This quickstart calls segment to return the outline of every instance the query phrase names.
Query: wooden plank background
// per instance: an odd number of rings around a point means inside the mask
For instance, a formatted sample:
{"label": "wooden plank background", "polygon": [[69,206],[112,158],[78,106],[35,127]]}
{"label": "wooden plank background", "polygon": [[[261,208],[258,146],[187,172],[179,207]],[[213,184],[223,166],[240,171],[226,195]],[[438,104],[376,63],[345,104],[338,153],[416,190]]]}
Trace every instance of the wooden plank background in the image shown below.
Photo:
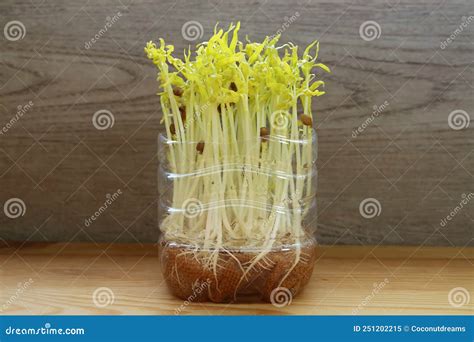
{"label": "wooden plank background", "polygon": [[[380,244],[473,245],[474,200],[470,201],[443,227],[440,223],[467,195],[474,192],[474,123],[461,130],[450,129],[447,116],[455,110],[464,110],[473,119],[473,58],[474,6],[472,1],[408,1],[388,0],[366,1],[259,1],[251,0],[215,1],[67,1],[5,0],[0,3],[0,28],[19,20],[25,29],[23,39],[9,41],[5,32],[0,38],[0,126],[5,128],[19,108],[32,101],[33,105],[0,136],[0,205],[12,198],[22,199],[26,209],[23,216],[10,218],[0,211],[0,241],[22,240],[37,241],[156,241],[158,234],[157,220],[156,139],[161,114],[156,93],[155,69],[143,55],[145,42],[163,37],[181,52],[189,43],[180,32],[187,21],[197,21],[203,26],[202,39],[208,38],[216,22],[225,25],[241,19],[244,33],[257,40],[282,30],[282,40],[304,45],[317,38],[321,43],[321,60],[330,66],[333,73],[325,78],[327,94],[315,103],[319,141],[318,215],[311,218],[318,221],[318,239],[325,244]],[[114,126],[105,130],[96,130],[92,123],[92,115],[99,110],[109,110],[114,116]],[[358,205],[366,198],[376,198],[381,206],[380,214],[370,220],[361,216]],[[123,194],[89,227],[84,223],[118,188]],[[380,26],[380,38],[363,40],[358,29],[369,19]],[[362,133],[353,138],[353,132],[386,100],[388,105]],[[108,19],[110,26],[95,43],[87,44],[104,26]],[[442,47],[449,36],[453,38]]]}

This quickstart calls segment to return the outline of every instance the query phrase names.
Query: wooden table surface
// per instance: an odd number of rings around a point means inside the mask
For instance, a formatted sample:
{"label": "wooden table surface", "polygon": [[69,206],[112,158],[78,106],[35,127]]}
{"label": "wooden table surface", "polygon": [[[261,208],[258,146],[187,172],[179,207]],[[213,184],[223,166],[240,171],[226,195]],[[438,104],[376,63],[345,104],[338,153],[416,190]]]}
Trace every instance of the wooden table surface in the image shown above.
{"label": "wooden table surface", "polygon": [[[304,292],[293,300],[290,305],[280,308],[264,303],[218,304],[186,303],[171,296],[163,281],[158,260],[158,250],[156,245],[144,245],[48,244],[29,243],[21,245],[8,245],[0,248],[0,314],[159,314],[305,314],[327,315],[352,314],[366,315],[371,314],[474,314],[474,308],[474,272],[474,248],[402,247],[362,247],[346,246],[320,247],[314,273],[310,283]],[[453,305],[449,299],[451,291]],[[103,296],[96,295],[94,303],[94,292]]]}

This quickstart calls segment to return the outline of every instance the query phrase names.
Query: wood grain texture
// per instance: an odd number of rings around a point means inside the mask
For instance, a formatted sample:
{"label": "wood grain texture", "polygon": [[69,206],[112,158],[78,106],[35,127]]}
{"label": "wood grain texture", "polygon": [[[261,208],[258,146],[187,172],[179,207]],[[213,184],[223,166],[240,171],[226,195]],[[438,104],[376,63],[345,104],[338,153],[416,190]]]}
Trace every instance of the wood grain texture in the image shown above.
{"label": "wood grain texture", "polygon": [[[242,20],[244,33],[252,39],[260,39],[283,28],[282,40],[304,45],[315,39],[321,40],[321,60],[334,71],[326,79],[327,94],[314,103],[319,141],[318,217],[313,213],[313,221],[318,220],[318,241],[327,244],[374,244],[473,245],[474,201],[469,202],[444,228],[439,223],[460,203],[463,194],[474,193],[474,123],[461,130],[452,130],[448,124],[448,115],[455,109],[465,110],[473,118],[473,22],[442,50],[440,46],[474,10],[472,1],[285,1],[170,1],[77,1],[7,0],[0,3],[0,23],[2,27],[12,20],[20,20],[26,28],[25,38],[15,42],[2,38],[0,49],[0,126],[7,125],[19,107],[33,100],[34,106],[0,138],[0,204],[13,197],[22,199],[26,205],[25,215],[14,220],[0,214],[0,238],[9,241],[156,241],[158,236],[157,220],[156,139],[161,114],[157,97],[154,67],[144,58],[143,47],[145,42],[163,37],[181,51],[190,43],[182,37],[181,28],[186,21],[195,20],[203,25],[203,39],[208,38],[216,22],[226,25],[232,21]],[[101,131],[92,126],[92,114],[101,109],[112,111],[115,120],[114,127]],[[361,217],[358,205],[366,198],[376,198],[381,204],[381,214],[372,219]],[[124,193],[88,228],[84,223],[104,202],[107,195],[118,190]],[[361,24],[369,20],[375,20],[381,27],[380,38],[364,41],[359,34]],[[372,115],[373,108],[386,102],[388,106],[355,139],[351,134]],[[85,46],[118,11],[123,15],[88,50]],[[298,18],[286,27],[285,23],[298,12]]]}
{"label": "wood grain texture", "polygon": [[[474,248],[340,246],[319,248],[317,261],[311,282],[300,296],[293,298],[291,304],[280,308],[264,303],[217,304],[203,303],[186,303],[171,296],[163,282],[158,261],[158,249],[153,245],[145,245],[140,248],[136,245],[53,244],[28,243],[30,244],[0,248],[0,308],[3,314],[180,314],[197,314],[209,315],[216,314],[290,314],[313,315],[344,314],[348,315],[409,314],[463,315],[474,314],[474,304],[472,300],[456,308],[449,304],[449,293],[455,288],[462,288],[473,297]],[[99,287],[106,287],[111,299],[108,306],[99,307],[94,304],[93,295]],[[379,291],[374,294],[374,286],[378,286]]]}

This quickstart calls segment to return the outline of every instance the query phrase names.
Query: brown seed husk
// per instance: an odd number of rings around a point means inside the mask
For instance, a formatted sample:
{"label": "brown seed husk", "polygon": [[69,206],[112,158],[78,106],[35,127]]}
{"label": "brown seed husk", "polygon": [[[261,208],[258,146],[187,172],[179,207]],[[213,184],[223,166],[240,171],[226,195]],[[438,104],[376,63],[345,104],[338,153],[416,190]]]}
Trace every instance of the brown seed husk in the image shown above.
{"label": "brown seed husk", "polygon": [[260,130],[260,136],[262,139],[262,141],[266,141],[268,140],[269,132],[268,128],[266,127],[261,127]]}
{"label": "brown seed husk", "polygon": [[183,95],[183,91],[182,89],[178,87],[174,87],[173,90],[173,94],[176,96],[181,97]]}
{"label": "brown seed husk", "polygon": [[309,115],[303,114],[301,114],[300,117],[301,122],[305,125],[308,126],[312,126],[312,119]]}
{"label": "brown seed husk", "polygon": [[311,276],[316,258],[315,243],[306,243],[301,249],[300,259],[292,271],[288,274],[296,259],[296,249],[271,251],[266,255],[264,260],[259,261],[255,267],[249,271],[245,279],[242,278],[246,269],[258,252],[236,251],[229,256],[229,252],[219,251],[218,264],[215,272],[205,264],[204,260],[210,256],[210,251],[197,250],[185,247],[162,243],[161,248],[161,259],[162,271],[169,288],[174,295],[184,300],[196,302],[209,301],[219,303],[239,301],[245,297],[248,301],[249,296],[257,297],[266,302],[272,302],[271,294],[273,290],[279,287],[287,288],[294,296],[298,294],[308,282]]}
{"label": "brown seed husk", "polygon": [[196,146],[196,150],[201,154],[203,153],[205,145],[204,141],[199,141],[201,142],[198,142]]}

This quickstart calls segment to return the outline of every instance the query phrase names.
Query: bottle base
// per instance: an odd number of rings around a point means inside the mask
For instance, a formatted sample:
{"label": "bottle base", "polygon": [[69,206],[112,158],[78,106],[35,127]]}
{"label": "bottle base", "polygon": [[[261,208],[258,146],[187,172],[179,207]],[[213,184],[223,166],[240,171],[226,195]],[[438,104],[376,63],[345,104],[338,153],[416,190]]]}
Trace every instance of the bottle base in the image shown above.
{"label": "bottle base", "polygon": [[162,241],[160,245],[160,251],[162,271],[168,287],[174,296],[190,302],[210,302],[221,303],[259,301],[269,302],[282,307],[281,302],[288,301],[300,293],[311,277],[316,257],[314,240],[307,240],[299,246],[287,246],[269,251],[264,257],[255,262],[261,251],[229,250],[206,250],[184,245]]}

